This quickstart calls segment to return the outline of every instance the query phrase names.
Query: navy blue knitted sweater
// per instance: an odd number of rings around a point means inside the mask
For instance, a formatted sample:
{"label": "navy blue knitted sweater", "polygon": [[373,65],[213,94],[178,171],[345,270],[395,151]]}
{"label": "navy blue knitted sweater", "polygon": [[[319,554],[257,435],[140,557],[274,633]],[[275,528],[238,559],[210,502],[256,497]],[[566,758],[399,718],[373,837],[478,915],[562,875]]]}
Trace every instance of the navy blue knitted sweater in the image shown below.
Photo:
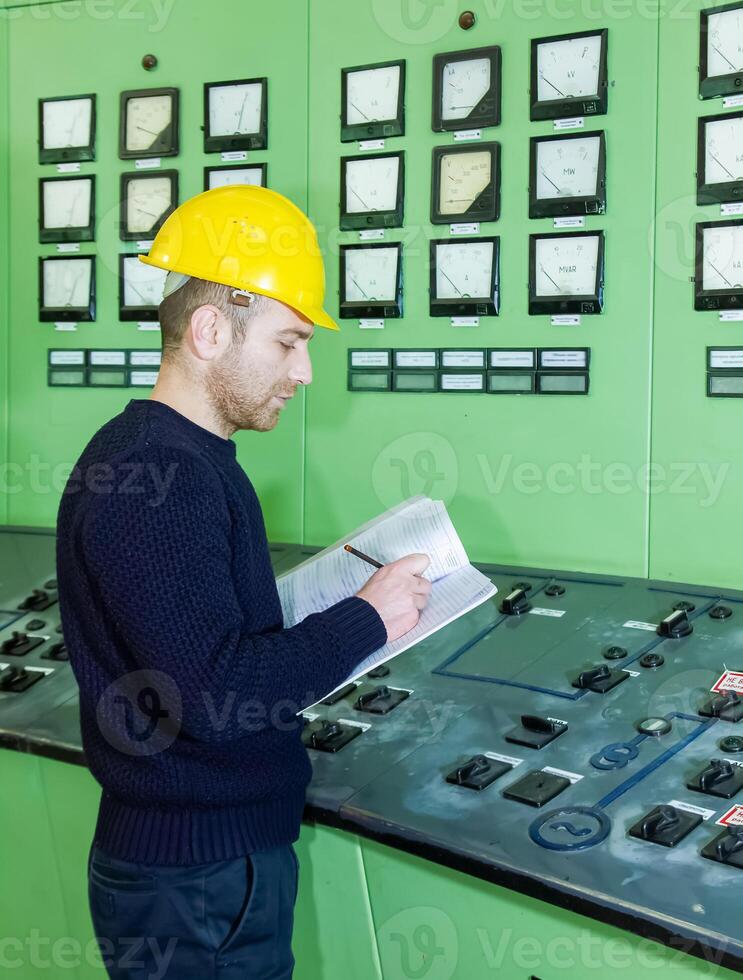
{"label": "navy blue knitted sweater", "polygon": [[385,624],[370,604],[355,595],[289,629],[284,629],[260,505],[252,485],[236,459],[236,444],[204,429],[165,404],[137,398],[95,434],[80,457],[66,487],[58,513],[57,572],[63,633],[79,688],[82,741],[88,764],[103,790],[95,837],[100,847],[114,857],[151,864],[186,865],[225,860],[297,839],[311,768],[295,713],[341,682],[363,658],[386,642]]}

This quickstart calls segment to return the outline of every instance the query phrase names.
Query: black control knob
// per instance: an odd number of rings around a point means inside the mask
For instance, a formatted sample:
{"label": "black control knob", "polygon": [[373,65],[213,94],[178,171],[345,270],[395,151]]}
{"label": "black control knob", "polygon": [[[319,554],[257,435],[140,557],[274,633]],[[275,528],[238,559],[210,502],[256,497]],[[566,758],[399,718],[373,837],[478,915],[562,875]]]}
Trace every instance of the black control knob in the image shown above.
{"label": "black control knob", "polygon": [[709,612],[709,617],[718,620],[724,620],[732,616],[732,609],[729,607],[721,605],[715,605]]}
{"label": "black control knob", "polygon": [[473,778],[482,776],[486,774],[490,768],[490,764],[487,758],[483,755],[477,755],[472,757],[469,761],[462,766],[457,768],[455,772],[455,778],[457,783],[462,784],[472,780]]}
{"label": "black control knob", "polygon": [[607,648],[606,648],[603,654],[604,658],[608,660],[615,660],[625,658],[628,654],[628,650],[625,648],[617,645],[613,645]]}
{"label": "black control knob", "polygon": [[733,765],[725,760],[717,759],[713,759],[708,767],[699,774],[699,784],[702,790],[707,791],[720,783],[730,779],[733,775]]}
{"label": "black control knob", "polygon": [[313,748],[319,748],[326,744],[332,738],[341,734],[342,730],[341,726],[335,722],[326,722],[318,729],[311,733],[310,738],[310,743]]}
{"label": "black control knob", "polygon": [[716,849],[717,859],[727,864],[734,855],[740,855],[743,850],[743,826],[729,826],[727,829],[727,834],[719,838],[716,845]]}
{"label": "black control knob", "polygon": [[657,634],[665,638],[676,639],[685,637],[689,635],[693,632],[693,626],[689,620],[687,611],[681,609],[677,609],[662,620],[657,629]]}
{"label": "black control knob", "polygon": [[597,682],[605,680],[609,678],[611,673],[610,668],[606,665],[600,665],[588,670],[581,672],[578,676],[576,686],[580,688],[591,689]]}
{"label": "black control knob", "polygon": [[644,819],[642,826],[642,836],[646,839],[650,839],[662,834],[667,833],[677,828],[680,823],[680,816],[675,807],[668,805],[664,805],[658,807],[654,812]]}
{"label": "black control knob", "polygon": [[531,608],[531,605],[527,598],[525,588],[515,588],[512,592],[501,601],[499,608],[500,612],[506,615],[513,615],[518,616],[528,612]]}
{"label": "black control knob", "polygon": [[661,654],[654,652],[648,652],[641,657],[639,662],[641,667],[648,669],[655,669],[661,666],[665,663],[665,659]]}

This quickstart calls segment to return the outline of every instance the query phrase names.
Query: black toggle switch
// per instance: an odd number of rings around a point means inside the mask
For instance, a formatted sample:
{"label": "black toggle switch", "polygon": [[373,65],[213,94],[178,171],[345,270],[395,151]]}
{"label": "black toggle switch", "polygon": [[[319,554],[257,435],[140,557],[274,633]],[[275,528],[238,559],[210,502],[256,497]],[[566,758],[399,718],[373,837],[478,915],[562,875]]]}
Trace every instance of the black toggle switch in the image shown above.
{"label": "black toggle switch", "polygon": [[503,796],[536,807],[541,807],[571,785],[570,780],[565,777],[539,770],[536,770],[516,781],[503,791]]}
{"label": "black toggle switch", "polygon": [[30,637],[24,632],[13,630],[11,637],[0,644],[0,655],[7,656],[25,656],[32,650],[45,642],[43,637]]}
{"label": "black toggle switch", "polygon": [[688,618],[688,612],[684,609],[677,609],[662,620],[657,629],[657,634],[665,638],[676,639],[685,637],[689,635],[693,632],[693,627]]}
{"label": "black toggle switch", "polygon": [[339,722],[322,721],[318,723],[317,727],[306,726],[302,734],[302,742],[309,748],[328,753],[336,753],[355,738],[362,734],[362,729],[355,726],[345,725]]}
{"label": "black toggle switch", "polygon": [[515,588],[512,592],[501,601],[499,608],[500,612],[506,615],[513,615],[518,616],[528,612],[532,607],[526,596],[526,590],[523,588]]}
{"label": "black toggle switch", "polygon": [[25,598],[17,608],[22,611],[42,611],[57,602],[56,597],[51,597],[47,591],[39,589],[34,589],[30,595]]}
{"label": "black toggle switch", "polygon": [[55,643],[39,656],[43,659],[47,659],[60,662],[69,661],[69,655],[64,641],[60,641]]}
{"label": "black toggle switch", "polygon": [[385,663],[374,668],[367,673],[367,678],[376,679],[386,677],[390,675],[390,667]]}
{"label": "black toggle switch", "polygon": [[743,869],[743,826],[730,826],[703,848],[701,853],[704,857],[735,867]]}
{"label": "black toggle switch", "polygon": [[384,685],[380,685],[372,690],[362,693],[353,705],[358,710],[382,715],[386,714],[410,696],[409,692]]}
{"label": "black toggle switch", "polygon": [[358,684],[350,683],[334,692],[321,702],[324,705],[331,706],[343,699],[356,690]]}
{"label": "black toggle switch", "polygon": [[721,720],[736,723],[743,718],[743,701],[737,693],[732,691],[725,691],[718,694],[703,705],[699,710],[699,714],[706,717],[715,717]]}
{"label": "black toggle switch", "polygon": [[670,805],[661,805],[652,810],[629,830],[630,836],[668,847],[674,847],[702,822],[702,817],[697,814],[680,810]]}
{"label": "black toggle switch", "polygon": [[507,742],[517,744],[536,749],[540,749],[554,740],[568,730],[568,726],[566,722],[555,719],[533,715],[522,715],[519,724],[504,737]]}
{"label": "black toggle switch", "polygon": [[476,790],[482,790],[507,772],[511,771],[513,765],[499,760],[489,759],[486,755],[479,754],[474,756],[465,763],[449,773],[446,777],[447,782]]}
{"label": "black toggle switch", "polygon": [[743,786],[743,767],[731,763],[723,759],[713,759],[708,766],[693,779],[687,783],[688,788],[706,794],[728,799],[735,795]]}
{"label": "black toggle switch", "polygon": [[29,671],[22,667],[18,666],[9,666],[0,672],[0,691],[4,691],[16,693],[20,693],[26,690],[45,676],[44,672],[39,670]]}
{"label": "black toggle switch", "polygon": [[590,690],[597,693],[606,693],[624,681],[628,679],[630,675],[623,671],[610,669],[605,663],[586,670],[582,671],[572,683],[574,687]]}

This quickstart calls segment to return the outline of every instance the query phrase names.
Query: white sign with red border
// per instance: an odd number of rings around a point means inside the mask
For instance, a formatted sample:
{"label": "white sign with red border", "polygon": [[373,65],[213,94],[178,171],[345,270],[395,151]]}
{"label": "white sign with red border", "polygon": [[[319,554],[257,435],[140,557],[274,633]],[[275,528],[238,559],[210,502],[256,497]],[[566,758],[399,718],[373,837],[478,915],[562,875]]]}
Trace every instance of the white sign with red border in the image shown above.
{"label": "white sign with red border", "polygon": [[718,693],[724,691],[732,691],[743,695],[743,671],[738,671],[726,670],[711,689],[712,693]]}
{"label": "white sign with red border", "polygon": [[717,822],[716,820],[717,825],[726,826],[743,826],[743,804],[734,804]]}

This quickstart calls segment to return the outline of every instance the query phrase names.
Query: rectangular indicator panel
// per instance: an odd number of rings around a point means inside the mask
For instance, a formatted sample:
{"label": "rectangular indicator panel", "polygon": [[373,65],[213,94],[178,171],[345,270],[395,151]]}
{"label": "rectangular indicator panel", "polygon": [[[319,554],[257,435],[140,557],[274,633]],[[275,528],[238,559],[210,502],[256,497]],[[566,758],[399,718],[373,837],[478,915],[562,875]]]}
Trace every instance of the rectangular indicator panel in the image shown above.
{"label": "rectangular indicator panel", "polygon": [[476,373],[453,373],[455,374],[442,373],[440,377],[440,389],[443,391],[460,391],[481,392],[485,390],[484,383],[484,372]]}
{"label": "rectangular indicator panel", "polygon": [[481,349],[471,350],[441,350],[441,366],[445,368],[485,368],[485,351]]}
{"label": "rectangular indicator panel", "polygon": [[437,390],[438,386],[438,377],[436,371],[426,371],[414,370],[409,372],[403,371],[397,371],[393,373],[393,391],[424,391],[433,392]]}
{"label": "rectangular indicator panel", "polygon": [[569,349],[567,348],[539,349],[539,368],[565,368],[586,369],[589,365],[589,348],[583,348]]}
{"label": "rectangular indicator panel", "polygon": [[349,367],[353,369],[364,368],[385,368],[389,369],[391,365],[391,353],[389,349],[355,350],[350,348],[349,353]]}
{"label": "rectangular indicator panel", "polygon": [[139,386],[152,387],[157,382],[158,372],[154,371],[138,370],[130,370],[129,382],[131,386]]}
{"label": "rectangular indicator panel", "polygon": [[391,386],[391,379],[390,372],[354,371],[348,373],[348,389],[354,391],[388,391]]}
{"label": "rectangular indicator panel", "polygon": [[436,368],[438,365],[438,352],[435,350],[396,350],[393,352],[395,368]]}
{"label": "rectangular indicator panel", "polygon": [[126,362],[126,352],[122,350],[88,350],[88,363],[92,366],[124,366]]}
{"label": "rectangular indicator panel", "polygon": [[537,385],[539,393],[546,394],[587,394],[589,386],[589,377],[587,373],[577,372],[571,374],[540,372],[537,376]]}
{"label": "rectangular indicator panel", "polygon": [[489,367],[492,369],[508,369],[517,368],[534,369],[535,365],[535,353],[534,349],[491,349],[489,352]]}
{"label": "rectangular indicator panel", "polygon": [[722,375],[710,374],[708,377],[708,395],[714,397],[743,397],[743,374],[730,374]]}
{"label": "rectangular indicator panel", "polygon": [[535,376],[533,372],[524,371],[520,372],[492,371],[488,373],[487,392],[495,394],[520,393],[533,393],[535,389]]}
{"label": "rectangular indicator panel", "polygon": [[73,365],[84,366],[85,362],[85,350],[68,350],[50,349],[48,352],[48,363],[53,366],[66,365]]}
{"label": "rectangular indicator panel", "polygon": [[708,368],[713,369],[743,369],[743,347],[730,347],[716,348],[708,347]]}
{"label": "rectangular indicator panel", "polygon": [[88,384],[92,386],[102,386],[107,387],[126,386],[127,382],[127,377],[126,370],[119,370],[107,368],[90,369],[88,373]]}
{"label": "rectangular indicator panel", "polygon": [[85,386],[85,373],[84,369],[69,369],[54,368],[49,370],[48,377],[48,384],[51,386]]}
{"label": "rectangular indicator panel", "polygon": [[161,362],[161,352],[153,350],[151,351],[129,351],[129,365],[134,366],[160,366]]}

